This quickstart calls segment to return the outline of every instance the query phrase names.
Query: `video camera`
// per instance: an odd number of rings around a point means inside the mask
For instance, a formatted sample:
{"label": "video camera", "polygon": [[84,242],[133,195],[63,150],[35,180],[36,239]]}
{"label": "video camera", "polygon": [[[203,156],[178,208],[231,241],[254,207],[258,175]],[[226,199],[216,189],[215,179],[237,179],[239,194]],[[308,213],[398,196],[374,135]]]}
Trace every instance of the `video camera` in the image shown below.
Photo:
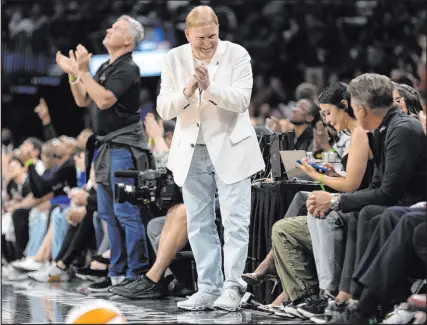
{"label": "video camera", "polygon": [[117,203],[129,202],[136,205],[140,204],[147,205],[156,204],[159,209],[167,209],[176,204],[182,203],[183,202],[181,190],[174,182],[172,173],[165,168],[161,168],[155,170],[151,169],[140,171],[129,170],[117,171],[114,174],[115,177],[128,178],[133,178],[135,182],[135,185],[129,185],[122,183],[115,183],[115,199]]}

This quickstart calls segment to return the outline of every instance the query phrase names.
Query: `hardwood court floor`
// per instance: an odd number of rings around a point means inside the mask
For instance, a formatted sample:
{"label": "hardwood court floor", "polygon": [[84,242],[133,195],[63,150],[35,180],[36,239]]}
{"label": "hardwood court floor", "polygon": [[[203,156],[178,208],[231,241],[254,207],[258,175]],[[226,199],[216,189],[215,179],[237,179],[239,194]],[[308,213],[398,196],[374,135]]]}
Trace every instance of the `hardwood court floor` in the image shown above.
{"label": "hardwood court floor", "polygon": [[74,278],[71,282],[50,284],[46,283],[38,283],[32,280],[16,281],[10,281],[2,278],[2,315],[1,324],[46,323],[63,323],[68,312],[74,305],[85,304],[96,299],[105,299],[110,301],[120,309],[126,318],[128,323],[163,324],[176,324],[180,323],[203,324],[282,324],[308,323],[301,320],[290,321],[264,312],[246,309],[238,312],[213,311],[205,312],[185,312],[178,309],[175,304],[180,298],[167,298],[159,300],[130,300],[116,296],[101,294],[91,294],[86,290],[89,283]]}

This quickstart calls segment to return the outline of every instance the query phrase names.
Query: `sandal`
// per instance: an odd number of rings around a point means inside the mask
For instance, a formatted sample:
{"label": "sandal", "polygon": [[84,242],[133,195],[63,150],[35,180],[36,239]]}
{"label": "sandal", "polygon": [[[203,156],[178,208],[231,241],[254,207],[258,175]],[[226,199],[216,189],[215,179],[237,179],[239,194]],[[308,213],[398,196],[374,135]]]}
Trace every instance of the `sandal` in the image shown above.
{"label": "sandal", "polygon": [[91,257],[91,261],[96,261],[102,264],[109,265],[110,263],[110,259],[108,258],[106,258],[101,255],[95,255]]}
{"label": "sandal", "polygon": [[267,304],[269,305],[260,305],[256,307],[259,309],[259,310],[274,314],[277,310],[278,312],[280,308],[280,306],[274,306],[271,304]]}
{"label": "sandal", "polygon": [[241,277],[244,281],[250,285],[254,286],[259,285],[263,283],[269,281],[273,281],[276,285],[278,281],[278,276],[276,275],[271,274],[261,275],[259,277],[257,273],[246,273],[241,276]]}

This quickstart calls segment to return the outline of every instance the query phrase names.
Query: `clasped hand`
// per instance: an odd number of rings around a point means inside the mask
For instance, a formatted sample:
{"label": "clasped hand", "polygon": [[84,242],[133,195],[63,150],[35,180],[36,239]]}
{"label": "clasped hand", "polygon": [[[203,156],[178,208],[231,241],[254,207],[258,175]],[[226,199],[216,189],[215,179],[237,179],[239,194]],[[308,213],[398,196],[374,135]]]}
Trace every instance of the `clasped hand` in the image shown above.
{"label": "clasped hand", "polygon": [[207,68],[202,64],[198,64],[195,69],[193,76],[187,85],[185,89],[185,95],[190,98],[199,87],[201,90],[205,90],[209,87],[210,83],[209,74]]}
{"label": "clasped hand", "polygon": [[210,83],[208,71],[206,67],[202,64],[198,64],[196,67],[194,75],[195,80],[197,80],[198,86],[200,88],[203,90],[205,90],[209,87]]}
{"label": "clasped hand", "polygon": [[307,210],[313,217],[317,218],[324,219],[329,211],[331,206],[332,194],[325,191],[314,191],[309,194],[306,203]]}
{"label": "clasped hand", "polygon": [[70,74],[75,77],[78,77],[80,74],[88,71],[88,67],[91,56],[92,56],[83,45],[79,44],[75,51],[71,50],[69,52],[69,57],[65,56],[59,50],[56,54],[56,62],[64,72]]}

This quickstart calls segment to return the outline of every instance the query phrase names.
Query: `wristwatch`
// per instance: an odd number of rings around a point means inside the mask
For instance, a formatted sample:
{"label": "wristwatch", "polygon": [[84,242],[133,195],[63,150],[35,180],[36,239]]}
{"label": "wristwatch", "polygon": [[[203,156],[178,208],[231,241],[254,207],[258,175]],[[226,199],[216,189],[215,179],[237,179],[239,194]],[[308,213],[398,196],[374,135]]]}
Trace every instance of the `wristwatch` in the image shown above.
{"label": "wristwatch", "polygon": [[339,210],[340,202],[341,195],[339,194],[332,194],[332,197],[330,205],[330,209],[335,211]]}

